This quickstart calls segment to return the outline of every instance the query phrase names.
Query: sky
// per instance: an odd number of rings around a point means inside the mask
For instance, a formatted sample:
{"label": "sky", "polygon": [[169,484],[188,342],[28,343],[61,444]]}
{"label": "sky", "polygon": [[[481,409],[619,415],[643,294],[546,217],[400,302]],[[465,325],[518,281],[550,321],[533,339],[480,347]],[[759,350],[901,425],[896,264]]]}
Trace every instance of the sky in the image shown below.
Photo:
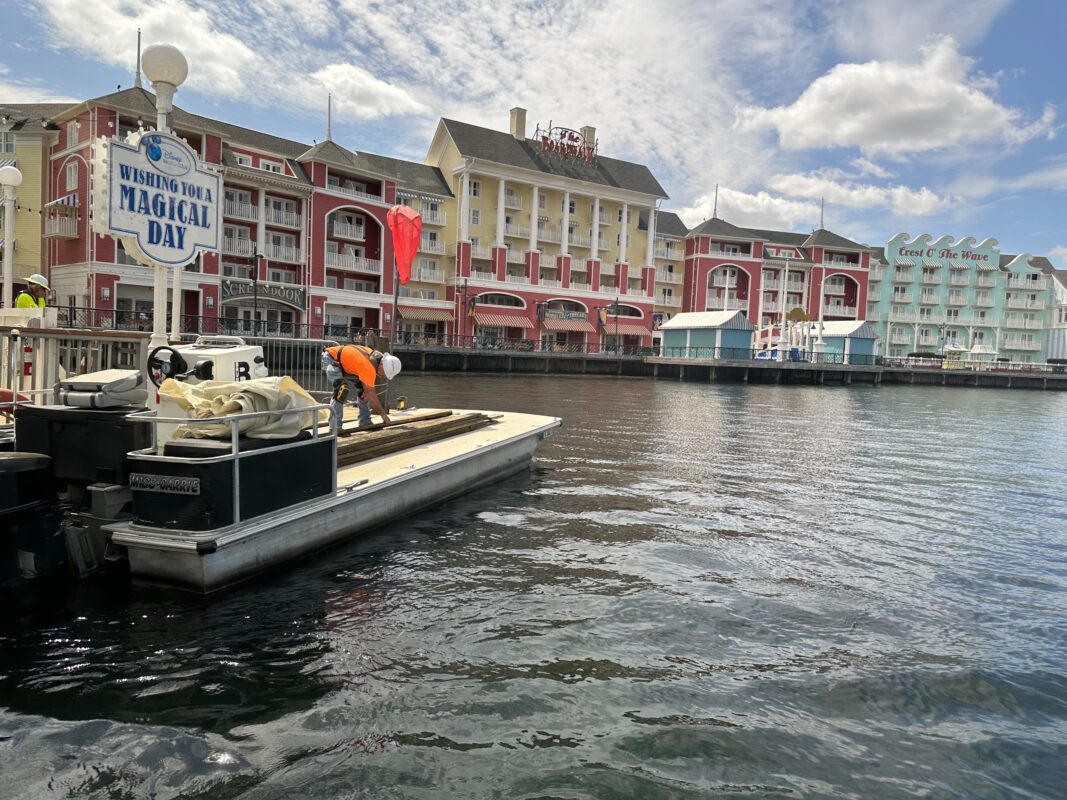
{"label": "sky", "polygon": [[306,142],[324,138],[326,94],[334,95],[333,139],[349,148],[422,161],[440,116],[506,130],[510,107],[528,108],[528,135],[535,125],[596,126],[601,154],[647,164],[671,197],[662,204],[692,226],[711,216],[718,184],[718,216],[737,225],[800,231],[817,228],[825,201],[825,227],[858,241],[880,246],[896,233],[996,237],[1002,252],[1046,255],[1067,269],[1067,83],[1061,51],[1067,38],[1067,1],[1055,0],[454,0],[159,0],[136,3],[126,0],[0,0],[6,45],[0,49],[0,102],[83,100],[132,85],[138,27],[146,44],[164,40],[181,48],[191,71],[175,102],[189,111]]}

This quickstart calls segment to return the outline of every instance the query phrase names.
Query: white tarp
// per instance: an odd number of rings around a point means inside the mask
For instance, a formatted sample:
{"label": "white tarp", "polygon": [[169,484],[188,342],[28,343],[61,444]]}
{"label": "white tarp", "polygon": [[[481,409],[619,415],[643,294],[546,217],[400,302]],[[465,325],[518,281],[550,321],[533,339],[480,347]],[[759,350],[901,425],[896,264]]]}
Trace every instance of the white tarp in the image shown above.
{"label": "white tarp", "polygon": [[[191,384],[168,379],[159,387],[161,417],[187,416],[200,419],[223,417],[236,414],[310,407],[319,403],[294,380],[286,375],[235,382],[208,381],[197,384]],[[312,425],[314,412],[269,416],[240,420],[239,425],[240,434],[254,438],[273,439],[291,438]],[[186,424],[178,427],[173,438],[226,438],[230,436],[230,425],[202,425]],[[328,412],[320,411],[319,423],[324,424],[328,419]]]}

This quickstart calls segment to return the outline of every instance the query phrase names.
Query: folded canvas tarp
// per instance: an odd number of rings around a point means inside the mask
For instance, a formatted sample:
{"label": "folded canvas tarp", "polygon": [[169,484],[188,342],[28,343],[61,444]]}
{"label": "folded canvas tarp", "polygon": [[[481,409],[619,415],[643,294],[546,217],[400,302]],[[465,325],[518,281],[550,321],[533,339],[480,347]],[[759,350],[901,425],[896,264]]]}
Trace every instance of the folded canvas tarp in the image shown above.
{"label": "folded canvas tarp", "polygon": [[[160,387],[160,417],[188,416],[193,419],[218,418],[237,414],[311,407],[319,403],[294,380],[286,375],[235,382],[210,381],[192,384],[166,379]],[[241,420],[238,425],[241,434],[252,438],[279,439],[294,437],[315,422],[314,411],[309,412],[267,416]],[[178,426],[173,438],[228,438],[231,434],[229,425],[198,425],[191,423]],[[325,423],[328,419],[328,412],[321,410],[318,422]]]}
{"label": "folded canvas tarp", "polygon": [[74,407],[99,409],[129,406],[143,406],[147,398],[147,390],[144,384],[144,375],[138,370],[110,369],[60,380],[56,387],[56,400],[58,404]]}

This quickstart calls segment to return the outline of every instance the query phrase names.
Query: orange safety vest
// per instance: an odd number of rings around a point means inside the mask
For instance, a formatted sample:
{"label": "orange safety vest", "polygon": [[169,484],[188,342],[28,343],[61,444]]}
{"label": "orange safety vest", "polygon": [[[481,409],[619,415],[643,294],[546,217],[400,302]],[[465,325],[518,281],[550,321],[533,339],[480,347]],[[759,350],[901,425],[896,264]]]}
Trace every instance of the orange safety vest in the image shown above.
{"label": "orange safety vest", "polygon": [[378,366],[381,362],[383,354],[369,347],[358,345],[340,345],[326,348],[326,352],[339,364],[342,370],[346,375],[358,378],[360,382],[373,388],[376,382]]}

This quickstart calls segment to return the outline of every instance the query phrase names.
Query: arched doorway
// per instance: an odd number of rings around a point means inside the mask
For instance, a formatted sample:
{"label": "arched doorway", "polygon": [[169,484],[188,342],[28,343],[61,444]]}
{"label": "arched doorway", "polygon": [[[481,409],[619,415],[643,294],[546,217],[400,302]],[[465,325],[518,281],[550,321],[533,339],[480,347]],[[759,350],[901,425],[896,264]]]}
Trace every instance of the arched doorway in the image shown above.
{"label": "arched doorway", "polygon": [[589,317],[589,309],[584,303],[568,299],[552,299],[538,304],[538,315],[541,331],[541,349],[556,352],[585,352],[589,333],[595,333],[596,329]]}
{"label": "arched doorway", "polygon": [[857,319],[860,284],[853,276],[845,273],[830,273],[824,279],[822,289],[822,301],[821,318],[828,320],[852,320]]}

